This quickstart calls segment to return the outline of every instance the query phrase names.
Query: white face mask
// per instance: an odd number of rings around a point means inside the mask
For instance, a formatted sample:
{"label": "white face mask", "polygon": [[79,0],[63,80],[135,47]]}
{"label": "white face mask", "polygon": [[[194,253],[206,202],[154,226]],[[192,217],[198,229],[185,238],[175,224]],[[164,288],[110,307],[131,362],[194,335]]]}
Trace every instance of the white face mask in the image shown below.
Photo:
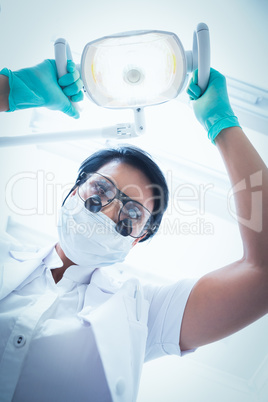
{"label": "white face mask", "polygon": [[116,224],[102,212],[94,213],[90,212],[84,207],[84,203],[77,194],[68,198],[64,206],[60,210],[58,226],[59,242],[62,249],[66,256],[74,263],[78,265],[85,265],[91,268],[99,268],[105,266],[111,265],[115,263],[124,261],[133,244],[133,238],[129,236],[125,237],[119,234],[115,228]]}

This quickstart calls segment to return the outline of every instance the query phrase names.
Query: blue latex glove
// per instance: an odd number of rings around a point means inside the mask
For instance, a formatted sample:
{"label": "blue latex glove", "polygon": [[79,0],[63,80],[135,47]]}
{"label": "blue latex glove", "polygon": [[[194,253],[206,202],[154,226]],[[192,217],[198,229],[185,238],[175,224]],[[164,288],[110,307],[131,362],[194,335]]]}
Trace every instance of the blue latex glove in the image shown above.
{"label": "blue latex glove", "polygon": [[214,145],[216,136],[224,129],[235,126],[240,127],[238,120],[233,111],[230,105],[227,90],[225,77],[217,71],[211,68],[210,71],[210,76],[208,86],[205,92],[201,96],[201,89],[197,86],[198,78],[198,70],[195,70],[188,86],[187,92],[193,102],[193,107],[196,118],[208,132],[208,137]]}
{"label": "blue latex glove", "polygon": [[46,60],[34,67],[22,69],[14,72],[5,68],[0,72],[0,74],[8,76],[9,80],[10,91],[9,98],[9,107],[11,112],[16,110],[37,107],[46,107],[53,110],[59,110],[74,118],[79,118],[79,114],[72,104],[67,96],[69,96],[72,101],[76,102],[83,99],[83,93],[81,90],[83,85],[78,71],[76,70],[74,62],[69,59],[67,63],[67,71],[69,72],[58,80],[55,60]]}

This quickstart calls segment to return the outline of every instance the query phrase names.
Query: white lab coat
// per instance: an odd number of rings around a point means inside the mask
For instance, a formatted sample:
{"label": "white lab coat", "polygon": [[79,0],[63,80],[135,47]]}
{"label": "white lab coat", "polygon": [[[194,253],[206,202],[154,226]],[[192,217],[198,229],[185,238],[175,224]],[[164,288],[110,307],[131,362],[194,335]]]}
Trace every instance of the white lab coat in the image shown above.
{"label": "white lab coat", "polygon": [[[143,289],[137,279],[129,279],[119,288],[114,285],[109,278],[103,275],[102,271],[97,269],[93,273],[85,295],[91,300],[95,299],[93,308],[85,303],[85,307],[79,312],[79,316],[85,321],[90,323],[95,339],[113,401],[119,402],[136,401],[142,366],[144,362],[148,327],[148,318],[149,302],[144,298]],[[23,252],[18,245],[7,239],[0,246],[1,263],[0,300],[17,288],[33,279],[35,275],[35,271],[49,251],[47,248],[34,252]],[[185,305],[190,291],[187,290],[187,295],[183,297]],[[17,259],[10,262],[10,253]],[[174,353],[180,354],[176,350]]]}
{"label": "white lab coat", "polygon": [[[106,376],[107,381],[113,400],[117,402],[135,401],[137,396],[139,380],[144,359],[147,331],[148,301],[144,299],[142,289],[138,280],[134,279],[129,280],[114,294],[115,288],[97,269],[92,275],[91,282],[96,287],[89,287],[88,292],[95,291],[95,309],[84,308],[79,314],[81,318],[90,323],[93,331]],[[1,261],[5,259],[11,249],[17,248],[12,254],[19,260],[11,262],[4,262],[1,269],[0,294],[0,301],[24,282],[32,278],[37,267],[41,264],[42,260],[47,253],[47,248],[32,253],[21,251],[12,242],[7,241],[1,245]]]}

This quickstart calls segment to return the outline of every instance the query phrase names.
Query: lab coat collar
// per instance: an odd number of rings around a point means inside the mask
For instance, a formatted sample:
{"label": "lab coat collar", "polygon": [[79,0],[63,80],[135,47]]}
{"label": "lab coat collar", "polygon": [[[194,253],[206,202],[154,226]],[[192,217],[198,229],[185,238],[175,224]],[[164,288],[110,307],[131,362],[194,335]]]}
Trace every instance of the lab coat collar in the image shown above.
{"label": "lab coat collar", "polygon": [[[67,268],[63,276],[68,279],[74,282],[88,284],[90,283],[91,276],[95,269],[96,268],[92,269],[87,266],[77,265],[74,264]],[[54,269],[62,267],[63,263],[58,254],[55,247],[50,251],[50,252],[46,258],[45,257],[44,261],[45,264],[48,269]]]}
{"label": "lab coat collar", "polygon": [[58,254],[56,251],[56,244],[55,244],[48,254],[43,260],[44,263],[48,269],[53,269],[57,268],[62,267],[63,263]]}
{"label": "lab coat collar", "polygon": [[[0,280],[0,299],[3,298],[21,285],[24,285],[38,276],[41,275],[44,269],[55,269],[60,268],[63,264],[55,249],[55,242],[48,246],[34,251],[9,250],[9,257],[3,265]],[[92,269],[87,266],[75,265],[71,265],[64,273],[64,277],[74,282],[84,284],[89,284],[93,273],[99,271],[99,269]]]}
{"label": "lab coat collar", "polygon": [[8,258],[3,265],[1,270],[0,285],[0,300],[5,297],[22,284],[28,282],[33,279],[37,276],[41,274],[45,266],[43,260],[49,253],[55,245],[55,244],[48,246],[34,252],[20,251],[10,250]]}
{"label": "lab coat collar", "polygon": [[93,273],[96,269],[95,268],[93,269],[87,266],[75,265],[73,265],[68,268],[67,268],[63,276],[68,279],[78,283],[89,284],[90,282],[91,277]]}
{"label": "lab coat collar", "polygon": [[48,246],[38,249],[40,250],[32,251],[24,251],[10,250],[9,253],[14,259],[18,261],[23,262],[27,260],[39,259],[43,260],[44,259],[48,256],[55,246],[55,243],[53,243]]}

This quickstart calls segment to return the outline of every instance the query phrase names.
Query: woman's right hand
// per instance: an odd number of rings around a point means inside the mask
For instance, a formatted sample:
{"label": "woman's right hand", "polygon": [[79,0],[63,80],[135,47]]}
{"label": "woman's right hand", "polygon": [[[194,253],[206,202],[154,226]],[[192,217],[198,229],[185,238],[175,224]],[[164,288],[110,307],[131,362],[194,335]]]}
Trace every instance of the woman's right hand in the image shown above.
{"label": "woman's right hand", "polygon": [[79,113],[72,104],[71,102],[77,102],[83,99],[83,94],[82,89],[83,85],[78,72],[73,61],[68,60],[67,65],[67,74],[63,76],[58,80],[55,60],[51,60],[47,59],[34,67],[26,68],[13,72],[5,68],[0,73],[8,77],[10,90],[8,98],[9,106],[9,111],[37,107],[46,107],[53,110],[58,110],[74,118],[79,118]]}

